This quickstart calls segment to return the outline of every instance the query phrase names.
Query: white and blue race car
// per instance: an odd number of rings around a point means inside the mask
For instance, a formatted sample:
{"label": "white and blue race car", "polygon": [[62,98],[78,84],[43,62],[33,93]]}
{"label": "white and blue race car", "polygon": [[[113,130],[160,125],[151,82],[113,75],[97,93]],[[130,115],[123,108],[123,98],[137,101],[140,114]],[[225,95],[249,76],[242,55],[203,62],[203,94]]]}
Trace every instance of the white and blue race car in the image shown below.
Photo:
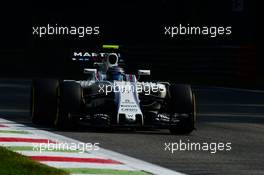
{"label": "white and blue race car", "polygon": [[136,128],[140,127],[163,128],[169,129],[172,134],[187,134],[192,132],[195,128],[196,116],[196,110],[195,97],[190,85],[177,84],[173,84],[166,82],[146,82],[140,81],[141,77],[150,75],[150,70],[139,70],[137,75],[126,74],[123,68],[119,67],[119,54],[111,52],[102,54],[100,61],[97,60],[92,68],[85,68],[83,73],[87,76],[85,80],[66,80],[44,79],[33,80],[31,93],[32,97],[31,103],[32,119],[33,123],[42,124],[42,123],[53,124],[60,129],[68,129],[76,127],[80,123],[84,123],[89,127],[97,127],[106,128],[123,127]]}

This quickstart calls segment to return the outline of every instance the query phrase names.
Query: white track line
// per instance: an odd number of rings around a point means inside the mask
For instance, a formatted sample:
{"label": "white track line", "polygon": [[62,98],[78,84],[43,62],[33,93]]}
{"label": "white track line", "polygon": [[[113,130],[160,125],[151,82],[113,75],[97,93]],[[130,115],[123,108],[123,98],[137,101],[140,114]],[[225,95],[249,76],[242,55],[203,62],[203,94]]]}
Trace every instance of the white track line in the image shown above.
{"label": "white track line", "polygon": [[[0,142],[0,146],[8,146],[6,147],[11,146],[9,147],[14,146],[31,146],[37,148],[41,147],[40,146],[40,144],[39,143],[35,143],[23,142]],[[47,146],[48,148],[48,144],[44,144]],[[44,145],[42,142],[41,144],[44,146]]]}
{"label": "white track line", "polygon": [[44,137],[40,137],[34,134],[35,135],[31,134],[21,134],[7,133],[0,133],[0,138],[22,138],[37,139],[47,139]]}

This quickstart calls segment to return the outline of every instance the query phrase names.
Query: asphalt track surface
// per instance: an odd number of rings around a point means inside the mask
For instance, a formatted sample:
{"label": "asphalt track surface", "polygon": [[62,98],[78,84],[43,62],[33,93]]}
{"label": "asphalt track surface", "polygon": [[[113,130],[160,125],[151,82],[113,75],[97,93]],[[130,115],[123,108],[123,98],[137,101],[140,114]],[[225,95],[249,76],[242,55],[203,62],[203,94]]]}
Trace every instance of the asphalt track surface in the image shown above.
{"label": "asphalt track surface", "polygon": [[[264,91],[252,91],[235,89],[211,87],[196,87],[195,90],[197,98],[198,114],[197,130],[188,136],[177,135],[177,136],[172,135],[166,130],[136,131],[118,130],[111,133],[107,133],[90,130],[82,126],[76,131],[70,131],[66,132],[58,131],[52,128],[42,128],[50,131],[59,134],[85,142],[99,142],[101,147],[111,150],[152,163],[171,169],[188,174],[200,174],[204,175],[215,174],[247,174],[264,174],[264,154],[263,150],[264,146]],[[30,122],[29,111],[29,93],[30,81],[22,80],[0,80],[0,113],[1,117],[33,126]],[[218,151],[214,154],[209,151],[175,151],[172,153],[165,149],[165,143],[178,143],[179,145],[180,140],[185,143],[226,143],[231,142],[231,151]]]}

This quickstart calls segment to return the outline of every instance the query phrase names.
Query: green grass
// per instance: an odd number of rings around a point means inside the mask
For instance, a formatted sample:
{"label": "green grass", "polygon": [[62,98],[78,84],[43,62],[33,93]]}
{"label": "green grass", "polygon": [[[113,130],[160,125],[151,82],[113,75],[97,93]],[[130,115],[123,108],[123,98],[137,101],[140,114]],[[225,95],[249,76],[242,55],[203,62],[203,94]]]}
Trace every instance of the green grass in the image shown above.
{"label": "green grass", "polygon": [[3,175],[68,175],[70,174],[62,170],[47,166],[48,165],[41,164],[35,161],[34,161],[27,157],[11,151],[5,148],[1,147],[0,148],[0,174]]}

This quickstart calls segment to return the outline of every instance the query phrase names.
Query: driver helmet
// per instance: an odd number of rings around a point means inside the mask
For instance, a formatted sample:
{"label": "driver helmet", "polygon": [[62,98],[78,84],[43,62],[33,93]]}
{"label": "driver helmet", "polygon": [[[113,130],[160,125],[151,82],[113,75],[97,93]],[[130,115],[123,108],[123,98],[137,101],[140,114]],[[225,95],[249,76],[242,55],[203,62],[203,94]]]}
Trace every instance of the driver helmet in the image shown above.
{"label": "driver helmet", "polygon": [[108,68],[107,73],[106,71],[107,80],[112,81],[116,80],[117,81],[122,81],[124,76],[123,77],[124,72],[123,68],[116,66],[114,67],[112,67]]}

